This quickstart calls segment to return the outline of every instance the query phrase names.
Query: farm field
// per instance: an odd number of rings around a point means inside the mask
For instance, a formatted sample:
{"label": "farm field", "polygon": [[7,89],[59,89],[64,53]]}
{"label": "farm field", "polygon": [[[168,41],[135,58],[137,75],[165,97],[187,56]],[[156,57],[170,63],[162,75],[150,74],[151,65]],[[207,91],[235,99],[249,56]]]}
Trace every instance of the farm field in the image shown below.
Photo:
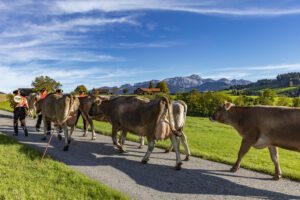
{"label": "farm field", "polygon": [[128,199],[127,197],[108,187],[90,179],[80,172],[71,169],[64,164],[53,160],[53,159],[48,156],[45,157],[43,164],[39,165],[40,160],[42,153],[28,146],[21,144],[10,137],[0,132],[0,194],[0,199]]}

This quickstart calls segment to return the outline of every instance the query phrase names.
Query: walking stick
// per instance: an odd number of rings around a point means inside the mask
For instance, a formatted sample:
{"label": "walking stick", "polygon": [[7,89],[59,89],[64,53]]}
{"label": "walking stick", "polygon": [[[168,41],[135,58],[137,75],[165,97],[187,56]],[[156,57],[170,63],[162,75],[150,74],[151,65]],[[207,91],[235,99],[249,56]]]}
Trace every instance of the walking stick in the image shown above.
{"label": "walking stick", "polygon": [[40,161],[40,165],[41,164],[43,160],[48,148],[52,138],[54,134],[53,135],[54,131],[54,128],[47,144],[46,148]]}

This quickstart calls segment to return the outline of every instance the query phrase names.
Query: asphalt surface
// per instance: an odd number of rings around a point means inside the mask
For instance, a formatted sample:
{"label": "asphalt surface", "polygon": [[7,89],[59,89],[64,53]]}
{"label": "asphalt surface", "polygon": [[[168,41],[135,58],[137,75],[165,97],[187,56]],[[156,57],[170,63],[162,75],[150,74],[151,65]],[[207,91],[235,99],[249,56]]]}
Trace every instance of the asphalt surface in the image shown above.
{"label": "asphalt surface", "polygon": [[[254,172],[249,170],[241,169],[237,172],[233,174],[229,170],[231,166],[194,157],[189,161],[183,163],[182,170],[178,171],[174,170],[175,160],[175,153],[166,154],[163,149],[155,148],[148,163],[144,165],[140,163],[145,153],[147,148],[139,149],[137,143],[126,141],[127,152],[122,154],[112,145],[111,137],[101,135],[97,134],[97,139],[91,142],[91,133],[86,137],[81,137],[83,132],[77,128],[72,137],[72,141],[67,152],[63,152],[64,140],[59,141],[56,134],[53,138],[47,153],[56,160],[60,161],[72,168],[81,172],[95,180],[119,191],[134,199],[158,199],[162,200],[167,199],[268,199],[300,199],[300,183],[284,179],[275,182],[270,175]],[[17,137],[13,136],[12,117],[12,113],[4,111],[0,111],[0,131],[14,138],[24,144],[32,146],[40,151],[44,151],[49,137],[45,141],[41,141],[42,133],[35,132],[35,121],[30,118],[26,118],[26,122],[29,129],[29,137],[25,137],[21,128]]]}

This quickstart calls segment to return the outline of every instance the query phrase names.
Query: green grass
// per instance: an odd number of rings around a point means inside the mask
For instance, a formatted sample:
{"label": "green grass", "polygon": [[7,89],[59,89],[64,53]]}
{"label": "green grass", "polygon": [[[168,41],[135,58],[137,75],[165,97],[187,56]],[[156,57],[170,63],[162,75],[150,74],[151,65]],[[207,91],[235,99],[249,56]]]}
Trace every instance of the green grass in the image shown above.
{"label": "green grass", "polygon": [[83,174],[77,171],[71,169],[64,164],[53,160],[50,156],[46,156],[42,164],[39,164],[42,153],[30,147],[17,142],[12,138],[0,132],[0,199],[128,199],[127,197],[108,187],[90,179]]}
{"label": "green grass", "polygon": [[10,106],[10,102],[8,101],[4,101],[0,102],[0,109],[3,110],[9,111],[12,112],[13,110]]}
{"label": "green grass", "polygon": [[[241,139],[236,130],[232,127],[215,122],[210,122],[207,118],[199,117],[189,117],[188,115],[184,131],[187,136],[189,147],[193,156],[195,156],[214,161],[230,164],[234,164],[237,158],[237,154],[239,150]],[[271,160],[267,149],[259,150],[252,148],[243,159],[241,167],[270,174],[274,174],[274,166]],[[279,149],[280,163],[283,173],[283,177],[284,177],[300,181],[300,155],[299,153],[282,149]],[[107,135],[111,135],[111,125],[108,123],[94,121],[95,130],[100,133]],[[165,141],[160,141],[156,143],[156,147],[167,148],[170,143],[170,139]],[[126,139],[138,142],[138,137],[129,133]],[[79,120],[79,127],[82,127],[82,120]],[[180,149],[183,154],[184,151],[183,146],[181,145]]]}

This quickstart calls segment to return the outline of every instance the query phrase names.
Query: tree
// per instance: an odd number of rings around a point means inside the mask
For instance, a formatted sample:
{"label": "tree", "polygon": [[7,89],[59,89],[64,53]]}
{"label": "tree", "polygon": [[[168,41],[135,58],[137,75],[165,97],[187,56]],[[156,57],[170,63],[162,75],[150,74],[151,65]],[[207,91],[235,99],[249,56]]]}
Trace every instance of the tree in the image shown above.
{"label": "tree", "polygon": [[34,81],[33,81],[31,85],[34,87],[34,91],[37,92],[39,92],[42,88],[46,88],[48,92],[54,92],[62,86],[61,84],[48,76],[38,76],[40,77],[36,77]]}
{"label": "tree", "polygon": [[124,88],[123,91],[124,94],[128,93],[129,89],[128,91],[128,88]]}
{"label": "tree", "polygon": [[74,91],[77,95],[78,93],[79,95],[80,91],[83,91],[86,95],[88,92],[87,88],[83,85],[78,85]]}
{"label": "tree", "polygon": [[160,91],[164,93],[168,93],[168,89],[167,84],[163,81],[161,82],[159,82],[156,87],[156,88],[160,88]]}
{"label": "tree", "polygon": [[289,106],[289,100],[287,96],[283,95],[279,97],[277,103],[278,106]]}
{"label": "tree", "polygon": [[261,95],[257,100],[258,102],[257,103],[261,105],[273,105],[274,100],[277,95],[273,90],[269,89],[265,89],[261,94]]}
{"label": "tree", "polygon": [[154,88],[153,82],[151,80],[149,84],[149,89]]}
{"label": "tree", "polygon": [[190,91],[191,94],[195,94],[196,95],[201,93],[196,89],[194,89]]}
{"label": "tree", "polygon": [[294,99],[293,97],[293,107],[300,107],[300,98],[299,97],[295,97]]}
{"label": "tree", "polygon": [[114,86],[112,90],[115,95],[118,94],[119,90],[117,86]]}

